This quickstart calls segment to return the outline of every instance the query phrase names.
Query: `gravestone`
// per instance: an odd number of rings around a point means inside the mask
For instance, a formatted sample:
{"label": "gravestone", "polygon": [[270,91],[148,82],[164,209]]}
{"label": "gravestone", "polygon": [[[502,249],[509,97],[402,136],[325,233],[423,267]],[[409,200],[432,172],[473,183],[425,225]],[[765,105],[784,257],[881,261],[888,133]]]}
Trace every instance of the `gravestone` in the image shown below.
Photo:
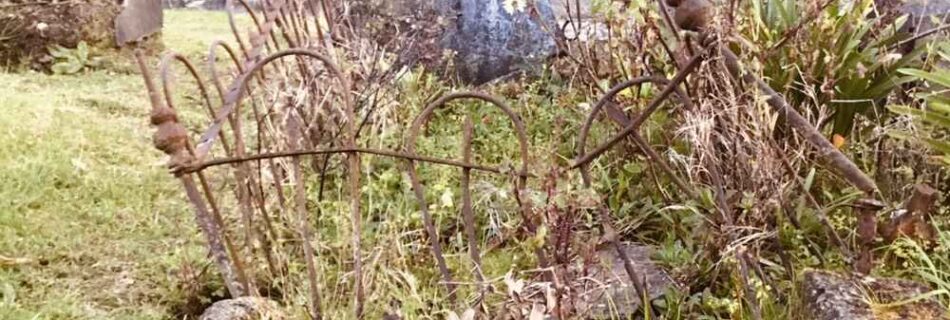
{"label": "gravestone", "polygon": [[[392,51],[402,53],[396,66],[421,64],[430,69],[442,70],[448,66],[447,74],[456,76],[463,81],[474,84],[484,83],[522,69],[537,67],[542,61],[556,53],[555,33],[558,29],[554,11],[547,0],[363,0],[354,2],[351,9],[354,14],[350,17],[363,35],[382,45],[405,45]],[[444,64],[445,53],[451,53],[453,57],[450,64]]]}
{"label": "gravestone", "polygon": [[[510,73],[539,63],[554,54],[557,50],[553,35],[557,28],[553,11],[547,0],[524,1],[486,0],[457,0],[444,7],[455,8],[456,18],[454,26],[450,26],[443,40],[443,46],[456,52],[455,67],[460,80],[476,84],[481,84]],[[526,4],[522,6],[511,6],[512,2]]]}
{"label": "gravestone", "polygon": [[161,0],[125,0],[122,5],[122,10],[115,20],[115,34],[117,45],[122,46],[131,42],[139,41],[148,36],[160,32],[163,24],[163,9]]}

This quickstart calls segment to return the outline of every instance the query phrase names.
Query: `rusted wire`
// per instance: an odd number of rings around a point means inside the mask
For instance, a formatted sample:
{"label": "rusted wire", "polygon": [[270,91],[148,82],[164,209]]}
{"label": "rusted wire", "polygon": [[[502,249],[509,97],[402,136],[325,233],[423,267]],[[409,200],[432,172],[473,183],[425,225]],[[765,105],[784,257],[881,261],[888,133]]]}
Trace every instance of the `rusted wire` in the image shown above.
{"label": "rusted wire", "polygon": [[229,44],[221,40],[214,40],[209,47],[208,60],[208,67],[212,83],[222,100],[225,95],[224,85],[220,80],[220,76],[217,70],[216,64],[217,60],[217,53],[216,48],[223,48],[230,58],[239,74],[244,72],[240,59]]}
{"label": "rusted wire", "polygon": [[[353,101],[349,91],[349,83],[347,78],[330,59],[315,51],[303,49],[289,49],[266,57],[236,80],[232,90],[227,94],[225,105],[212,126],[206,133],[206,137],[212,132],[221,130],[222,117],[226,117],[240,105],[246,91],[248,80],[263,69],[267,64],[287,56],[294,56],[300,58],[311,58],[320,61],[338,81],[340,94],[344,100],[347,118],[347,124],[346,147],[355,149],[354,129],[352,124],[355,118]],[[361,221],[359,183],[359,153],[351,150],[347,152],[349,196],[351,203],[351,215],[353,232],[354,286],[356,301],[356,314],[358,318],[362,316],[364,299],[363,297],[361,243]],[[319,316],[319,297],[316,292],[312,292],[312,315]],[[210,148],[214,136],[209,140],[205,147]],[[294,166],[299,171],[299,162],[295,161]],[[317,286],[314,282],[311,289],[316,290]],[[300,205],[298,197],[298,211]],[[298,189],[298,193],[304,191]]]}
{"label": "rusted wire", "polygon": [[[206,85],[194,66],[185,56],[172,52],[165,55],[160,63],[160,76],[163,86],[163,92],[165,95],[165,104],[170,110],[175,110],[173,94],[171,94],[170,71],[171,63],[177,61],[186,67],[186,69],[195,82],[203,99],[206,109],[211,116],[214,112]],[[211,209],[212,216],[221,231],[221,236],[238,272],[238,276],[244,284],[246,289],[250,289],[254,286],[249,283],[240,258],[233,244],[228,237],[227,230],[219,208],[211,191],[210,185],[207,179],[203,173],[199,172],[197,174],[209,206]],[[226,151],[229,149],[225,136],[221,135],[222,145]],[[186,146],[189,152],[193,155],[193,151],[189,142]]]}
{"label": "rusted wire", "polygon": [[[241,36],[236,24],[234,14],[234,0],[226,0],[225,4],[225,8],[228,16],[228,22],[234,38],[238,45],[238,47],[245,56],[246,57],[248,50],[246,44]],[[260,25],[254,12],[249,10],[248,13],[252,18],[252,20],[259,29]]]}
{"label": "rusted wire", "polygon": [[[514,186],[524,224],[531,233],[536,232],[537,226],[528,202],[520,200],[527,183],[529,158],[526,133],[520,117],[501,100],[481,93],[462,92],[446,95],[429,104],[422,113],[417,116],[411,127],[405,153],[356,147],[352,140],[344,148],[301,150],[292,143],[289,151],[244,155],[242,150],[238,155],[199,162],[195,160],[206,157],[216,139],[224,139],[221,130],[224,122],[227,118],[235,131],[235,140],[241,142],[239,108],[247,90],[248,82],[269,63],[286,56],[311,57],[323,62],[332,75],[340,80],[344,98],[351,105],[349,98],[345,91],[348,86],[341,72],[328,59],[315,52],[301,49],[292,49],[276,53],[261,60],[247,70],[243,70],[237,60],[233,50],[223,43],[216,43],[212,45],[224,48],[231,57],[239,75],[225,94],[218,74],[213,65],[215,60],[214,49],[209,54],[209,65],[215,87],[222,94],[223,108],[214,113],[214,122],[203,135],[202,142],[191,161],[178,166],[177,174],[184,176],[195,173],[200,175],[205,168],[229,164],[237,164],[240,172],[245,170],[243,163],[287,157],[293,159],[293,174],[297,185],[301,187],[298,157],[304,155],[332,154],[343,153],[353,156],[361,153],[378,155],[409,160],[410,176],[431,243],[431,247],[452,300],[455,296],[455,290],[450,271],[445,263],[438,235],[424,199],[424,190],[415,171],[415,161],[435,163],[462,168],[462,213],[469,245],[469,254],[476,266],[476,278],[483,279],[475,229],[474,214],[471,207],[470,182],[471,169],[499,174],[507,174],[503,169],[471,163],[472,157],[471,142],[472,124],[468,118],[464,129],[462,161],[450,160],[418,155],[414,151],[421,127],[429,121],[435,110],[454,100],[471,99],[486,101],[502,110],[513,123],[521,152],[521,168],[512,174],[516,177]],[[358,193],[351,191],[351,208],[354,215],[354,261],[359,264],[359,213]],[[308,261],[308,275],[311,280],[312,317],[319,317],[319,295],[312,264],[313,254],[304,253]],[[302,191],[296,186],[296,209],[301,226],[305,225],[305,208],[301,199]],[[205,202],[212,204],[212,211],[217,211],[210,195],[204,200],[190,196],[200,211],[208,212],[207,208],[201,209]],[[196,77],[206,105],[211,104],[203,81]],[[535,251],[542,266],[548,265],[542,248]],[[635,284],[642,282],[635,276],[628,257],[624,259]],[[300,233],[307,246],[310,242],[307,229],[303,226]],[[357,315],[361,314],[362,300],[357,293]],[[233,149],[226,147],[226,153],[243,149],[243,142]],[[238,174],[239,186],[246,178],[251,175]],[[360,292],[361,280],[357,280],[355,291]],[[242,204],[248,195],[238,195]],[[350,170],[351,175],[359,175],[358,170]],[[198,188],[190,188],[195,196]],[[171,97],[170,91],[165,90],[166,96]],[[601,102],[596,109],[600,109],[605,102]],[[357,181],[350,186],[359,187]],[[194,72],[193,66],[188,66],[189,70]],[[297,130],[290,129],[291,136]],[[256,114],[259,124],[262,119]],[[618,252],[623,258],[624,252]],[[611,95],[602,100],[609,100]],[[350,161],[350,168],[355,168]],[[291,139],[297,141],[300,137]]]}
{"label": "rusted wire", "polygon": [[[310,315],[312,319],[321,319],[319,288],[312,245],[313,239],[308,217],[306,205],[306,193],[303,174],[301,167],[299,155],[291,158],[292,164],[292,175],[294,179],[294,192],[295,212],[297,210],[299,230],[300,235],[303,240],[302,246],[306,262],[305,261],[310,288],[310,298],[311,302],[310,311]],[[300,125],[297,117],[287,117],[287,143],[291,151],[300,149],[300,142],[301,138],[299,128]]]}
{"label": "rusted wire", "polygon": [[[306,150],[290,151],[257,154],[243,157],[236,157],[218,158],[201,163],[193,164],[184,168],[179,172],[186,173],[197,172],[211,167],[257,160],[283,158],[307,155],[343,154],[354,152],[423,162],[446,165],[460,168],[476,170],[498,174],[502,174],[505,171],[501,168],[471,163],[470,162],[453,160],[386,150],[359,147],[361,148],[337,148]],[[515,175],[529,177],[536,177],[532,174],[514,173]]]}
{"label": "rusted wire", "polygon": [[[648,156],[663,169],[681,189],[692,197],[698,198],[697,193],[690,188],[677,177],[668,164],[653,151],[637,131],[639,127],[674,91],[682,103],[689,109],[693,109],[691,100],[677,87],[691,74],[704,58],[705,52],[700,52],[693,56],[671,81],[656,77],[644,77],[632,79],[615,86],[605,94],[592,109],[581,130],[577,150],[578,157],[570,168],[580,170],[585,187],[590,187],[591,181],[588,170],[588,164],[625,138],[630,135],[634,140]],[[590,153],[584,153],[590,128],[599,111],[617,94],[627,88],[647,82],[666,85],[659,95],[632,121],[625,125],[624,129]],[[598,217],[604,229],[605,237],[614,248],[624,264],[624,268],[640,299],[643,308],[653,308],[649,303],[649,290],[633,266],[629,257],[623,248],[618,235],[614,228],[608,209],[602,203],[598,209]]]}
{"label": "rusted wire", "polygon": [[[213,166],[234,165],[236,183],[234,188],[245,227],[245,248],[252,249],[251,241],[267,242],[254,232],[253,206],[259,207],[271,239],[278,240],[268,217],[262,174],[266,167],[271,169],[280,210],[296,211],[298,235],[302,239],[310,287],[310,317],[321,317],[319,290],[309,227],[300,157],[310,155],[347,154],[348,187],[352,219],[355,311],[357,318],[362,317],[364,300],[362,275],[360,194],[360,154],[370,154],[408,160],[413,164],[417,161],[460,167],[463,173],[463,212],[470,255],[476,265],[476,276],[483,283],[483,278],[471,203],[470,178],[472,170],[512,176],[520,213],[528,230],[535,232],[537,227],[528,202],[519,200],[527,184],[529,156],[524,125],[512,109],[498,99],[483,94],[469,93],[450,94],[431,104],[416,120],[411,141],[415,141],[420,126],[427,122],[435,109],[455,99],[480,99],[499,107],[513,123],[520,143],[522,167],[513,173],[500,168],[472,163],[471,137],[473,124],[468,119],[461,161],[416,155],[411,143],[404,152],[360,148],[356,144],[355,111],[348,76],[334,64],[332,59],[313,50],[296,48],[303,45],[310,29],[300,10],[314,10],[312,2],[301,6],[297,2],[278,0],[264,4],[262,22],[244,0],[237,1],[249,12],[257,30],[249,33],[249,41],[245,42],[238,31],[233,15],[235,3],[228,0],[229,23],[240,50],[236,51],[224,42],[214,42],[209,49],[208,67],[212,84],[222,101],[220,109],[214,109],[207,87],[194,66],[181,55],[173,54],[166,56],[161,66],[163,93],[169,105],[165,107],[148,75],[144,62],[140,62],[156,115],[153,120],[167,136],[160,147],[174,157],[170,163],[172,170],[183,182],[190,201],[194,204],[199,223],[208,238],[209,246],[233,296],[248,294],[255,286],[248,281],[237,252],[230,243],[221,213],[204,170]],[[257,137],[256,151],[249,154],[244,141],[241,108],[243,98],[251,94],[250,83],[254,78],[262,87],[266,79],[264,68],[274,64],[277,72],[283,69],[281,58],[293,56],[306,83],[312,83],[308,59],[317,59],[337,82],[339,95],[345,101],[343,147],[320,149],[312,145],[307,149],[301,147],[299,132],[302,125],[294,115],[285,119],[288,150],[272,151],[264,149],[265,144],[276,143],[272,116],[275,112],[270,105],[260,111],[254,98],[251,102]],[[211,126],[201,134],[195,149],[187,140],[187,135],[175,117],[169,67],[172,61],[181,62],[196,82],[203,104],[212,120]],[[279,158],[289,158],[294,186],[293,208],[288,208],[280,183],[286,176],[273,161]],[[217,49],[223,49],[233,63],[230,71],[237,75],[226,88],[217,64]],[[263,53],[280,48],[277,33],[292,49],[276,52],[264,57]],[[212,158],[211,151],[220,139],[224,158]],[[269,268],[276,273],[282,270],[265,249]],[[225,121],[232,128],[234,143],[230,144],[223,132]],[[333,21],[323,1],[323,12],[333,29]],[[427,224],[430,235],[436,235],[434,226],[430,218]],[[319,21],[313,21],[315,30],[322,39]],[[542,250],[537,251],[541,265],[546,265]],[[256,176],[249,165],[255,162],[258,166]],[[441,267],[446,275],[449,271],[442,260]],[[438,247],[437,235],[430,240]],[[192,178],[198,176],[201,186]]]}

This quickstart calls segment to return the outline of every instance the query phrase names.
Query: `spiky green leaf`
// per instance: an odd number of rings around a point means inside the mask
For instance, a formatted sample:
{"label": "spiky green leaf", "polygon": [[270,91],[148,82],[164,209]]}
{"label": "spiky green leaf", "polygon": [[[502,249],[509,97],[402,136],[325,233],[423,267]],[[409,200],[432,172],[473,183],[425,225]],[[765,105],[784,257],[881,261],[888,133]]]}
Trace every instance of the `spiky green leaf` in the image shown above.
{"label": "spiky green leaf", "polygon": [[944,87],[950,87],[950,70],[942,70],[934,72],[927,72],[922,70],[914,69],[908,69],[900,69],[899,72],[909,75],[924,79],[924,80],[929,81]]}
{"label": "spiky green leaf", "polygon": [[889,111],[899,114],[911,116],[928,123],[950,129],[950,116],[927,110],[917,109],[905,106],[896,105],[888,106]]}

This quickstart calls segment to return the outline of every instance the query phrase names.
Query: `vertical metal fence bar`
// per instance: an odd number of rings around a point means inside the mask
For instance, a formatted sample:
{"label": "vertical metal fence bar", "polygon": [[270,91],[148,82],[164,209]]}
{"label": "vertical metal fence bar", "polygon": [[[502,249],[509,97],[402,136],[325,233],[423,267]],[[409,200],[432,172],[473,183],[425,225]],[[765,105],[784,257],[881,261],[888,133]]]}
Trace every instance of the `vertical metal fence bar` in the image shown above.
{"label": "vertical metal fence bar", "polygon": [[449,296],[449,301],[454,304],[456,299],[456,288],[450,272],[445,262],[439,237],[425,199],[424,189],[417,175],[414,161],[410,160],[408,166],[408,171],[412,186],[423,220],[424,224],[429,240],[431,249]]}
{"label": "vertical metal fence bar", "polygon": [[[462,173],[460,183],[462,203],[462,211],[464,226],[468,244],[470,257],[474,265],[474,273],[479,283],[479,289],[483,290],[485,280],[483,275],[480,255],[476,233],[475,219],[472,206],[470,181],[471,175],[471,168],[461,168]],[[462,146],[463,162],[468,163],[472,163],[472,152],[473,122],[471,114],[467,114],[464,121]]]}
{"label": "vertical metal fence bar", "polygon": [[[301,167],[301,163],[300,156],[291,157],[292,167],[292,173],[294,180],[294,192],[295,208],[297,213],[298,225],[298,231],[300,235],[303,249],[309,285],[310,297],[310,317],[313,319],[321,319],[319,287],[315,263],[315,258],[312,246],[313,239],[309,221],[309,216],[306,204],[306,193],[305,182]],[[300,146],[300,141],[299,120],[294,114],[287,114],[287,124],[288,146],[291,151],[299,150]],[[288,113],[293,111],[287,110]]]}

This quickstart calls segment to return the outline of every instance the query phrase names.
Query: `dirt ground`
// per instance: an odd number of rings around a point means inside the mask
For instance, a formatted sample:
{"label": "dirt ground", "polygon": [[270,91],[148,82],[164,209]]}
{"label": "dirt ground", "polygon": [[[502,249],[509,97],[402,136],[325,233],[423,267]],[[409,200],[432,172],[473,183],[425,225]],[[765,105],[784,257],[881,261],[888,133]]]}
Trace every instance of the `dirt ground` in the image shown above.
{"label": "dirt ground", "polygon": [[44,64],[49,48],[58,45],[69,48],[75,48],[80,41],[84,41],[93,48],[115,48],[113,20],[121,8],[115,1],[94,0],[90,1],[67,1],[51,3],[30,0],[28,1],[0,4],[0,57],[0,66],[28,65],[35,68]]}

